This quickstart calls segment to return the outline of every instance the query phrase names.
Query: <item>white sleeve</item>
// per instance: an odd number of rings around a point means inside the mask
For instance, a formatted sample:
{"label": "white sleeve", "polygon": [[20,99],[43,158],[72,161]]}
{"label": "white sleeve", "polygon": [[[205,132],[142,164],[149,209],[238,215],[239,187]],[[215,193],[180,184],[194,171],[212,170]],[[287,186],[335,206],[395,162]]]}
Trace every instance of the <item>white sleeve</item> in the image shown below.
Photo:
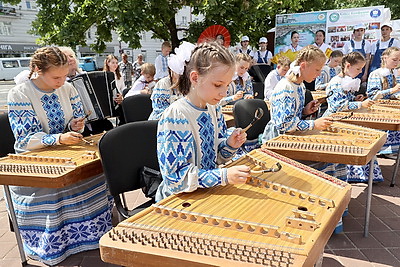
{"label": "white sleeve", "polygon": [[270,99],[274,88],[278,82],[274,73],[276,71],[271,71],[267,76],[264,83],[264,98],[265,100],[269,100]]}
{"label": "white sleeve", "polygon": [[140,78],[140,76],[135,82],[131,88],[125,96],[125,98],[129,97],[130,96],[140,94],[140,92],[143,88],[143,84]]}
{"label": "white sleeve", "polygon": [[271,52],[269,51],[267,51],[267,58],[268,60],[272,59],[273,56]]}
{"label": "white sleeve", "polygon": [[367,54],[371,54],[372,47],[370,41],[366,40],[365,41],[365,47],[364,45],[365,53]]}
{"label": "white sleeve", "polygon": [[156,57],[155,62],[156,73],[155,74],[154,79],[157,80],[161,78],[160,76],[163,71],[162,70],[162,62],[161,55],[160,55]]}
{"label": "white sleeve", "polygon": [[374,42],[373,44],[372,42],[371,49],[371,55],[375,55],[376,49],[376,43],[378,42]]}
{"label": "white sleeve", "polygon": [[350,53],[350,49],[351,45],[349,40],[348,43],[347,41],[343,47],[342,51],[345,56],[347,54]]}

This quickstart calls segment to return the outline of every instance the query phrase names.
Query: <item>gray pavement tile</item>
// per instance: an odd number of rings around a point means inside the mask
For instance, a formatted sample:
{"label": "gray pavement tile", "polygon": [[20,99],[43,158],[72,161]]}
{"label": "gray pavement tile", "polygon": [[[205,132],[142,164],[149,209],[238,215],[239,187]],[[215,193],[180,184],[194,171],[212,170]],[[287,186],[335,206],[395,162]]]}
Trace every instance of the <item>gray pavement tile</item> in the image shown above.
{"label": "gray pavement tile", "polygon": [[400,266],[400,261],[394,256],[385,249],[373,248],[375,249],[360,249],[362,253],[366,256],[371,263],[382,264],[392,266]]}

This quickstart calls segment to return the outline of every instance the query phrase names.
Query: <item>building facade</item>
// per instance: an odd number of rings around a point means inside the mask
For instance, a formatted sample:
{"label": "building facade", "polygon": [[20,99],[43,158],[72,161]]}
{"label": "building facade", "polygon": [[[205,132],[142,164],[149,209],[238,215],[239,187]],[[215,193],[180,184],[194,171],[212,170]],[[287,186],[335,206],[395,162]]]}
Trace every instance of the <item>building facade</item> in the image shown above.
{"label": "building facade", "polygon": [[[31,27],[31,23],[36,17],[38,10],[35,0],[25,0],[16,5],[12,5],[0,2],[0,57],[22,57],[29,56],[39,47],[36,43],[36,39],[40,36],[35,36],[28,33]],[[98,54],[90,49],[89,45],[95,43],[95,26],[87,31],[86,36],[87,47],[76,46],[76,50],[78,57],[89,56],[95,56],[98,67],[102,67],[104,58],[109,54],[113,54],[119,57],[121,52],[127,53],[130,61],[135,61],[138,54],[143,54],[145,62],[154,63],[155,59],[161,52],[161,45],[164,40],[154,39],[151,38],[152,32],[143,32],[141,42],[142,47],[138,49],[131,49],[127,43],[120,42],[117,34],[113,31],[113,41],[106,44],[107,48],[103,53]],[[200,19],[191,15],[191,9],[188,7],[183,7],[176,15],[176,22],[179,28],[186,28],[193,19]],[[179,38],[183,37],[181,30]]]}

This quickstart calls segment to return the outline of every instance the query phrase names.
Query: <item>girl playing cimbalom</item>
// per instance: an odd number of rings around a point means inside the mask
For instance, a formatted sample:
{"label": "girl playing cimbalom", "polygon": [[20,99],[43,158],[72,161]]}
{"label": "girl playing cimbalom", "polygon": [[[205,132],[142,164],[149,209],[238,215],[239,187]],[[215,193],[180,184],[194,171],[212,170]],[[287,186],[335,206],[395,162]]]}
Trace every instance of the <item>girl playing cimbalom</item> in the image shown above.
{"label": "girl playing cimbalom", "polygon": [[[363,70],[366,60],[360,52],[352,52],[344,56],[341,66],[342,71],[329,82],[326,90],[327,94],[332,91],[333,93],[327,100],[328,104],[328,108],[324,115],[327,116],[340,111],[360,109],[361,107],[368,108],[375,102],[369,99],[362,101],[363,97],[362,95],[354,96],[354,93],[358,91],[360,86],[360,79],[356,78]],[[342,179],[348,182],[368,182],[369,176],[369,164],[364,166],[352,165],[347,165],[347,176]],[[374,182],[379,182],[383,181],[380,168],[377,162],[374,163]]]}
{"label": "girl playing cimbalom", "polygon": [[[400,85],[396,81],[397,71],[395,68],[399,65],[400,61],[400,49],[396,47],[388,47],[382,54],[382,59],[381,68],[377,69],[370,73],[368,80],[367,89],[367,93],[368,97],[374,100],[379,99],[389,99],[393,98],[396,99],[400,99]],[[380,152],[382,154],[390,154],[397,153],[400,143],[400,131],[388,131],[387,133],[388,135],[387,140]]]}
{"label": "girl playing cimbalom", "polygon": [[[315,120],[306,120],[305,117],[315,112],[319,109],[319,105],[316,100],[310,101],[305,107],[305,85],[302,81],[311,82],[319,76],[326,61],[326,56],[320,49],[312,45],[309,45],[300,50],[295,61],[292,64],[286,77],[278,82],[272,95],[271,100],[271,120],[267,125],[261,138],[262,144],[280,134],[289,133],[297,131],[306,131],[315,129],[320,130],[326,130],[332,123],[331,117],[322,117]],[[337,164],[318,162],[302,162],[337,178],[341,178],[346,177],[346,165],[342,164]],[[343,232],[341,220],[337,226],[335,232]]]}
{"label": "girl playing cimbalom", "polygon": [[222,99],[220,105],[233,104],[237,101],[241,99],[250,99],[254,98],[253,95],[253,87],[251,78],[247,71],[250,67],[252,62],[252,58],[247,54],[240,53],[235,56],[236,67],[236,71],[233,77],[233,79],[228,88],[227,97]]}
{"label": "girl playing cimbalom", "polygon": [[305,131],[314,129],[325,130],[332,122],[330,118],[320,118],[316,120],[305,120],[303,118],[317,111],[319,107],[318,101],[313,100],[304,107],[305,99],[305,87],[302,81],[312,82],[315,78],[319,76],[322,69],[326,61],[326,57],[324,53],[316,47],[310,45],[300,50],[296,59],[291,65],[286,78],[279,81],[275,88],[271,98],[271,120],[267,125],[262,136],[262,143],[277,136],[281,133],[300,131]]}
{"label": "girl playing cimbalom", "polygon": [[362,107],[369,108],[374,102],[369,99],[362,101],[363,97],[362,95],[355,96],[354,93],[358,91],[360,86],[360,79],[356,78],[362,71],[366,63],[366,60],[360,52],[351,52],[342,58],[341,68],[341,72],[336,76],[331,79],[326,88],[326,93],[329,94],[332,90],[333,94],[327,98],[328,108],[324,115],[327,116],[333,113],[346,110],[354,110]]}
{"label": "girl playing cimbalom", "polygon": [[226,96],[227,88],[231,82],[235,69],[235,61],[233,55],[225,48],[215,43],[203,43],[194,49],[189,61],[186,65],[183,73],[180,77],[177,86],[185,97],[178,100],[165,110],[159,121],[157,139],[158,145],[157,149],[160,168],[163,180],[158,189],[156,196],[156,202],[173,194],[184,192],[191,192],[199,188],[206,188],[221,185],[245,183],[250,171],[249,167],[243,165],[226,168],[219,168],[218,165],[225,163],[234,156],[235,152],[246,141],[246,133],[242,133],[241,129],[235,129],[231,135],[227,136],[226,126],[219,104],[220,100]]}
{"label": "girl playing cimbalom", "polygon": [[[108,196],[106,183],[103,175],[99,175],[60,189],[19,186],[10,186],[10,189],[18,224],[24,244],[25,253],[31,258],[42,262],[48,265],[56,265],[71,255],[81,252],[98,248],[100,237],[106,233],[111,227],[112,196]],[[84,114],[83,107],[76,89],[69,83],[65,83],[69,70],[67,56],[56,47],[45,47],[37,50],[31,58],[29,79],[17,85],[9,91],[8,98],[9,119],[15,138],[15,149],[17,153],[61,145],[73,145],[82,142],[82,137],[80,133],[84,127]]]}

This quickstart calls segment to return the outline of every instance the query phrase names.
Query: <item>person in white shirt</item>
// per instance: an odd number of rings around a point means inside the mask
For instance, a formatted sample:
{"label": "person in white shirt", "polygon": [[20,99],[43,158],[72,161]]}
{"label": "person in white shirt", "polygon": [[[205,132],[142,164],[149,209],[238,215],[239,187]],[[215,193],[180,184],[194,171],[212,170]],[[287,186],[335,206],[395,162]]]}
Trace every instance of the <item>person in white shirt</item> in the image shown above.
{"label": "person in white shirt", "polygon": [[170,53],[172,48],[171,44],[167,41],[166,41],[162,43],[161,50],[161,55],[157,56],[155,60],[155,65],[156,73],[153,78],[157,81],[169,75],[168,68],[168,57]]}
{"label": "person in white shirt", "polygon": [[361,79],[361,83],[366,83],[367,81],[369,70],[370,59],[371,55],[371,45],[369,41],[364,39],[365,29],[365,25],[363,24],[358,24],[354,26],[353,31],[353,39],[345,43],[344,47],[343,48],[343,54],[348,54],[352,52],[357,51],[359,52],[365,57],[366,61],[365,67],[364,67],[362,72],[357,76],[355,77]]}
{"label": "person in white shirt", "polygon": [[243,36],[241,39],[240,45],[241,47],[237,49],[237,53],[244,53],[249,55],[253,58],[254,57],[254,53],[249,45],[249,37],[247,36]]}
{"label": "person in white shirt", "polygon": [[290,63],[291,63],[290,59],[284,56],[283,56],[278,59],[277,68],[269,73],[266,78],[264,82],[264,100],[270,100],[270,98],[276,85],[286,74],[290,67]]}
{"label": "person in white shirt", "polygon": [[150,63],[144,63],[141,68],[141,75],[135,82],[130,90],[126,93],[125,98],[126,98],[133,95],[140,94],[151,94],[152,92],[153,87],[155,86],[154,77],[156,69],[154,65]]}
{"label": "person in white shirt", "polygon": [[371,63],[369,69],[369,73],[370,73],[377,69],[381,67],[381,61],[382,53],[388,48],[393,46],[396,47],[400,48],[400,41],[394,38],[391,38],[390,35],[393,29],[392,24],[390,23],[385,23],[381,25],[381,39],[376,42],[372,44],[371,53]]}
{"label": "person in white shirt", "polygon": [[300,37],[298,32],[294,31],[291,34],[291,44],[284,47],[281,51],[281,52],[285,52],[289,50],[296,52],[302,49],[303,47],[299,45]]}
{"label": "person in white shirt", "polygon": [[329,45],[325,43],[325,31],[323,30],[318,30],[315,35],[315,43],[313,45],[317,47],[321,50],[326,54],[326,51],[328,48],[332,50],[332,47]]}
{"label": "person in white shirt", "polygon": [[273,57],[271,52],[267,50],[268,41],[266,37],[261,37],[259,40],[259,42],[260,50],[259,50],[255,53],[254,54],[254,63],[257,64],[262,64],[271,65],[271,61],[272,57]]}

